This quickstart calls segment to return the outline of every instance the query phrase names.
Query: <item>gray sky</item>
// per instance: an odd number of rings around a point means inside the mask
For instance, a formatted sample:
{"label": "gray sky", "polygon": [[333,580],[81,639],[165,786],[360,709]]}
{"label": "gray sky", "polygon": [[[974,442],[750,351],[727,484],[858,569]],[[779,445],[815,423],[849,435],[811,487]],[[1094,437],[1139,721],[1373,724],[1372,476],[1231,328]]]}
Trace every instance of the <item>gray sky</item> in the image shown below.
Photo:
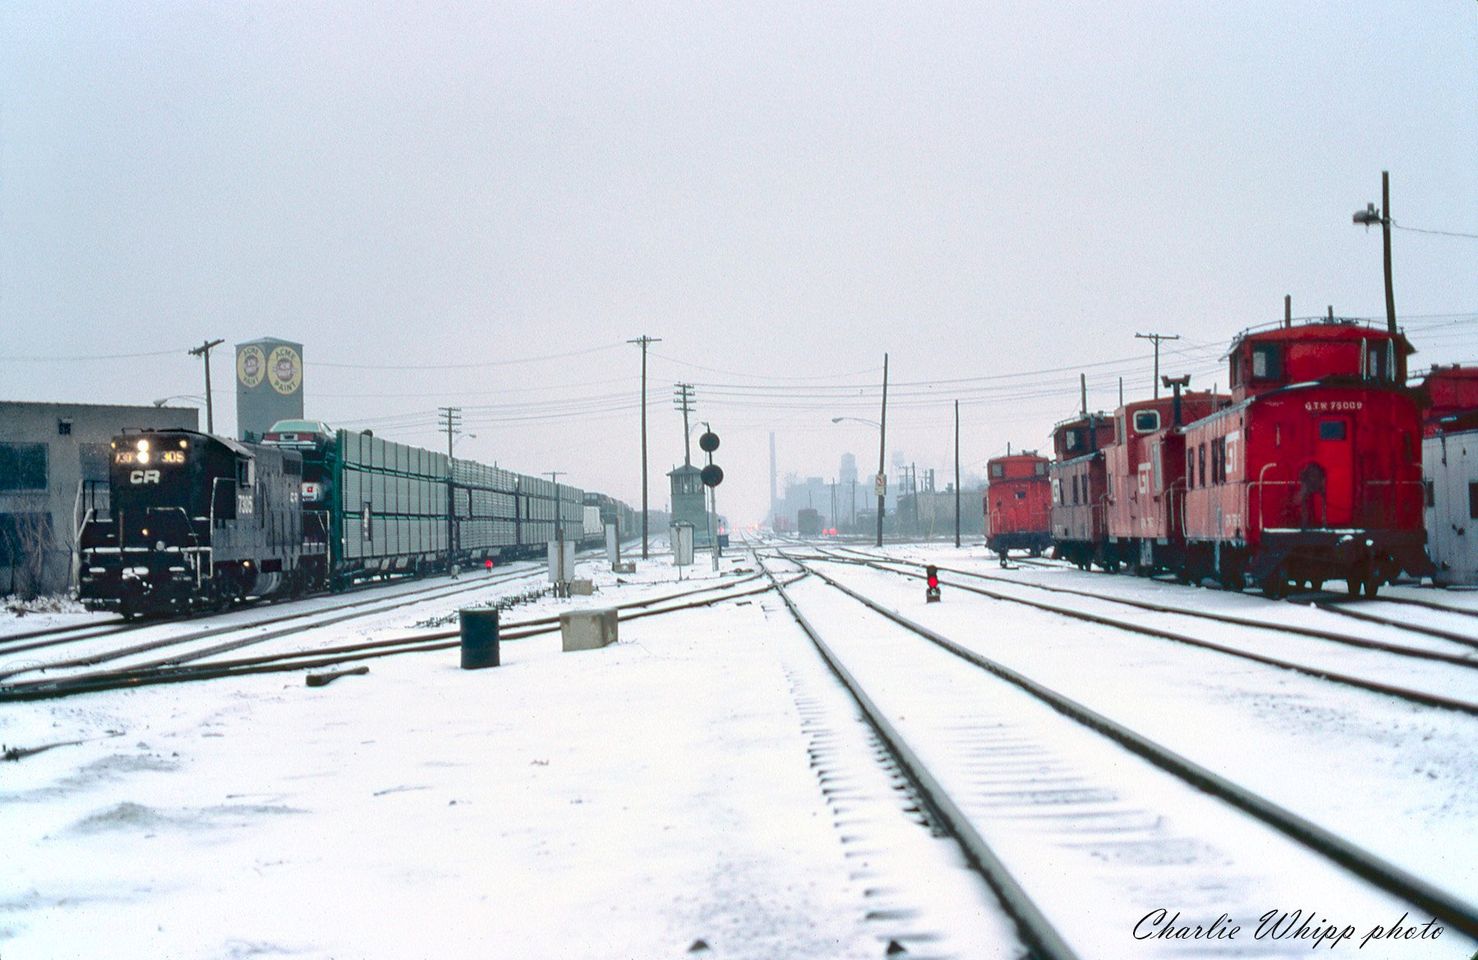
{"label": "gray sky", "polygon": [[[1394,218],[1405,225],[1478,234],[1478,3],[1453,2],[836,4],[100,3],[7,2],[0,15],[0,398],[131,403],[202,391],[199,362],[183,352],[205,338],[277,336],[304,341],[309,415],[435,448],[435,406],[464,405],[470,433],[457,452],[529,472],[564,468],[573,482],[639,502],[638,350],[622,342],[643,333],[663,338],[651,355],[651,463],[657,477],[683,455],[671,383],[695,381],[700,413],[723,435],[721,510],[758,520],[767,505],[769,429],[777,431],[781,472],[831,476],[844,449],[873,469],[877,431],[832,416],[875,417],[882,352],[891,353],[889,449],[942,472],[951,468],[950,399],[961,397],[966,469],[1012,444],[1043,447],[1051,423],[1077,408],[1076,370],[1088,372],[1093,406],[1112,407],[1121,374],[1131,398],[1149,389],[1149,349],[1134,332],[1180,333],[1162,367],[1226,385],[1219,357],[1236,329],[1280,318],[1286,292],[1297,314],[1383,315],[1379,233],[1351,225],[1351,212],[1379,198],[1380,170],[1391,170]],[[1396,232],[1396,302],[1420,351],[1414,363],[1478,361],[1478,240]],[[229,351],[216,360],[217,426],[235,424]],[[158,352],[163,356],[66,362],[29,359]]]}

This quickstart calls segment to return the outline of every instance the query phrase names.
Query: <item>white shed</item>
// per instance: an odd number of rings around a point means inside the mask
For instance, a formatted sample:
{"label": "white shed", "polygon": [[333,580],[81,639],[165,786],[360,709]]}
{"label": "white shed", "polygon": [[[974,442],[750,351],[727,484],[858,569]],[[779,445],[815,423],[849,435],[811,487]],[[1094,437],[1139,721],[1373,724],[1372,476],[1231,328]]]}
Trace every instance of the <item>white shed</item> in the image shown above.
{"label": "white shed", "polygon": [[1429,554],[1436,568],[1435,582],[1440,585],[1478,585],[1478,428],[1455,432],[1441,433],[1425,438],[1423,445],[1423,472],[1427,487],[1425,515]]}

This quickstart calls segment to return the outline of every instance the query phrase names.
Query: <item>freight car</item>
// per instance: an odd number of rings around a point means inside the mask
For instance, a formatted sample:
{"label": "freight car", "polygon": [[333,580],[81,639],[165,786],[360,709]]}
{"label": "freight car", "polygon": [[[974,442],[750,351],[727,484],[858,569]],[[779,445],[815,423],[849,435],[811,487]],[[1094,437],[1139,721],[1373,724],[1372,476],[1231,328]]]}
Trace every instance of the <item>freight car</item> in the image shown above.
{"label": "freight car", "polygon": [[1029,551],[1032,556],[1038,556],[1051,544],[1051,484],[1048,475],[1049,460],[1033,451],[991,458],[987,464],[988,485],[983,496],[984,528],[987,547],[998,555],[1004,564],[1008,550],[1020,549]]}
{"label": "freight car", "polygon": [[1048,468],[1051,487],[1051,530],[1055,555],[1086,570],[1095,562],[1108,569],[1117,569],[1117,561],[1103,551],[1106,534],[1105,502],[1107,487],[1104,447],[1113,440],[1113,422],[1104,413],[1098,412],[1063,421],[1053,428],[1053,443],[1055,458]]}
{"label": "freight car", "polygon": [[283,420],[264,435],[264,444],[298,450],[314,483],[303,490],[305,526],[311,536],[321,536],[326,545],[312,584],[337,590],[359,579],[375,576],[415,574],[448,566],[541,555],[547,542],[564,538],[581,544],[598,542],[600,536],[587,534],[583,489],[375,437],[372,433],[329,429],[313,422]]}
{"label": "freight car", "polygon": [[302,459],[297,452],[244,443],[185,429],[133,431],[113,439],[110,451],[110,516],[102,517],[95,508],[87,510],[79,529],[79,598],[91,609],[115,610],[127,617],[145,613],[177,613],[224,607],[248,597],[302,592],[309,584],[309,565],[320,545],[304,542],[301,505]]}
{"label": "freight car", "polygon": [[1432,369],[1417,392],[1424,407],[1423,478],[1426,492],[1424,517],[1428,536],[1428,552],[1434,568],[1433,579],[1437,585],[1478,585],[1478,368],[1452,366]]}
{"label": "freight car", "polygon": [[1096,553],[1143,576],[1159,570],[1181,570],[1184,566],[1183,522],[1185,486],[1183,423],[1210,415],[1231,401],[1226,395],[1203,392],[1181,392],[1178,384],[1173,395],[1124,404],[1114,412],[1114,441],[1105,448],[1105,465],[1107,480],[1105,534],[1107,543]]}
{"label": "freight car", "polygon": [[1194,580],[1213,575],[1235,588],[1248,576],[1270,596],[1280,596],[1292,582],[1318,588],[1328,579],[1345,579],[1350,592],[1374,596],[1380,585],[1403,571],[1419,575],[1431,570],[1423,550],[1421,461],[1422,426],[1416,399],[1405,386],[1406,359],[1413,351],[1403,334],[1353,321],[1321,320],[1245,331],[1232,342],[1230,365],[1233,405],[1185,428],[1185,576]]}

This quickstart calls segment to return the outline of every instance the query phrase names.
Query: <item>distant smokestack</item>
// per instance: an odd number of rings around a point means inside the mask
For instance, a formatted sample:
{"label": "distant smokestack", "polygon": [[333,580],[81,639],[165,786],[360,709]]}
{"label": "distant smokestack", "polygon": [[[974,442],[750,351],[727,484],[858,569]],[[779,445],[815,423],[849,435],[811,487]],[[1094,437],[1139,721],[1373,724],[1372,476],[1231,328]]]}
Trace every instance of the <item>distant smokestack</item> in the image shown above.
{"label": "distant smokestack", "polygon": [[777,500],[777,466],[775,434],[772,430],[769,435],[770,469],[770,510],[772,522],[775,516]]}

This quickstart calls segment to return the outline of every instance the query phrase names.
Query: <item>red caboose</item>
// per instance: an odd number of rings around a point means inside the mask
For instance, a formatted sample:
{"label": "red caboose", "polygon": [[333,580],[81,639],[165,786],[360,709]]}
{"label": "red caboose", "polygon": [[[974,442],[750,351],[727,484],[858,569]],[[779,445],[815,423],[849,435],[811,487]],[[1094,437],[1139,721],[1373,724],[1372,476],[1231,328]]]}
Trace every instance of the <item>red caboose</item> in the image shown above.
{"label": "red caboose", "polygon": [[1180,569],[1184,557],[1182,526],[1185,493],[1184,440],[1183,424],[1208,416],[1231,402],[1228,396],[1204,391],[1128,403],[1115,413],[1115,442],[1106,448],[1107,486],[1107,555],[1144,575],[1158,569]]}
{"label": "red caboose", "polygon": [[1056,556],[1072,561],[1085,570],[1095,561],[1107,569],[1117,569],[1117,562],[1105,552],[1105,500],[1107,488],[1103,447],[1112,442],[1114,428],[1111,418],[1101,412],[1058,423],[1053,432],[1055,459],[1049,467],[1051,486],[1051,530]]}
{"label": "red caboose", "polygon": [[1032,450],[1023,453],[992,458],[987,463],[988,485],[984,495],[985,532],[987,547],[1004,559],[1008,549],[1025,549],[1037,557],[1051,542],[1051,493],[1047,459]]}
{"label": "red caboose", "polygon": [[1433,436],[1439,432],[1439,421],[1457,414],[1464,414],[1478,409],[1478,367],[1454,365],[1444,366],[1434,366],[1415,390],[1423,415],[1425,436]]}
{"label": "red caboose", "polygon": [[1420,418],[1417,403],[1405,386],[1406,357],[1413,351],[1404,335],[1350,321],[1323,321],[1244,332],[1233,342],[1230,358],[1234,405],[1185,428],[1185,576],[1195,579],[1213,575],[1238,588],[1247,574],[1271,596],[1281,595],[1291,580],[1320,588],[1326,579],[1346,579],[1352,594],[1363,588],[1368,596],[1403,569],[1417,574],[1430,568],[1423,551]]}

